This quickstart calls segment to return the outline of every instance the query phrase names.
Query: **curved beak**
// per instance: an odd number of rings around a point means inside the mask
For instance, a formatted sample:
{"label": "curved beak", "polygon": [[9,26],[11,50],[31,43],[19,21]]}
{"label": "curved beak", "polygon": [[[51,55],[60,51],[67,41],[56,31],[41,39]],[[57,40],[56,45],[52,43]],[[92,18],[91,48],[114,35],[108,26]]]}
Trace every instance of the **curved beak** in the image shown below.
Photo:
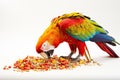
{"label": "curved beak", "polygon": [[51,50],[47,51],[40,53],[42,57],[46,58],[50,58],[53,54],[54,50]]}

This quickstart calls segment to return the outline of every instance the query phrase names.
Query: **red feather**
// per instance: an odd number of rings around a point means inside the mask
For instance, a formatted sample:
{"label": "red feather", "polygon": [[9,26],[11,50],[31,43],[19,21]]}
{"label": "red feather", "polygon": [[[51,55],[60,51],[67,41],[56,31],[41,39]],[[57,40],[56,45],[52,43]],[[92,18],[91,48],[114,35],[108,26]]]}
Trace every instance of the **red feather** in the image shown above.
{"label": "red feather", "polygon": [[96,42],[96,43],[102,50],[106,52],[112,57],[117,57],[115,58],[120,57],[107,45],[105,44],[107,43],[100,42]]}
{"label": "red feather", "polygon": [[85,49],[86,45],[85,42],[83,42],[79,41],[77,45],[78,45],[78,49],[80,54],[81,54],[83,57],[85,53]]}

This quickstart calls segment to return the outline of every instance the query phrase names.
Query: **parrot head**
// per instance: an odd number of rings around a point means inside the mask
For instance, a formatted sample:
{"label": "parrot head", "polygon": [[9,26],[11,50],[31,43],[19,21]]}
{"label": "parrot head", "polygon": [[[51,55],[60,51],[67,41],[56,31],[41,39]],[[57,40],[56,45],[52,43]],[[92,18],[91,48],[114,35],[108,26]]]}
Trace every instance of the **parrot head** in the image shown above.
{"label": "parrot head", "polygon": [[42,57],[46,58],[50,58],[53,54],[55,47],[55,46],[49,43],[50,42],[46,40],[45,42],[41,43],[40,43],[36,46],[36,50]]}
{"label": "parrot head", "polygon": [[60,32],[59,28],[52,24],[53,25],[51,25],[46,29],[42,35],[41,37],[40,35],[40,39],[39,37],[38,41],[36,45],[36,49],[37,53],[39,53],[42,57],[46,58],[50,58],[53,54],[54,50],[59,44],[61,39],[60,38]]}

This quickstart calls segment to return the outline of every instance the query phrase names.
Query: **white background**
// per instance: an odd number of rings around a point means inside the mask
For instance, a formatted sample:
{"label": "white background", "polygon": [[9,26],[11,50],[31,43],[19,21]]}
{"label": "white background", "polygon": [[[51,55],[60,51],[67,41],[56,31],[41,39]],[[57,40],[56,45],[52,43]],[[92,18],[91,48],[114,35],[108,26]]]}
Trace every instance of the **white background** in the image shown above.
{"label": "white background", "polygon": [[[42,35],[42,34],[49,24],[51,19],[57,16],[61,15],[65,13],[76,12],[74,11],[80,12],[86,15],[91,17],[92,19],[96,21],[107,30],[109,31],[109,35],[113,36],[119,43],[120,41],[120,32],[119,28],[120,20],[120,0],[68,0],[19,0],[0,0],[0,80],[30,80],[60,80],[64,79],[68,80],[79,79],[85,80],[102,79],[106,80],[109,79],[109,80],[116,79],[120,79],[120,59],[118,58],[112,58],[108,57],[108,54],[107,54],[101,50],[92,42],[87,42],[91,55],[93,59],[101,64],[101,66],[81,66],[75,69],[71,70],[65,70],[59,71],[61,70],[56,70],[44,72],[32,72],[34,71],[22,73],[18,72],[15,72],[11,70],[5,71],[1,69],[6,65],[11,65],[17,60],[20,58],[24,58],[28,55],[35,56],[40,56],[36,53],[35,48],[35,46],[40,35]],[[55,51],[55,54],[60,55],[68,55],[70,51],[68,46],[66,43],[62,43]],[[120,57],[120,47],[119,45],[115,47],[110,46]]]}

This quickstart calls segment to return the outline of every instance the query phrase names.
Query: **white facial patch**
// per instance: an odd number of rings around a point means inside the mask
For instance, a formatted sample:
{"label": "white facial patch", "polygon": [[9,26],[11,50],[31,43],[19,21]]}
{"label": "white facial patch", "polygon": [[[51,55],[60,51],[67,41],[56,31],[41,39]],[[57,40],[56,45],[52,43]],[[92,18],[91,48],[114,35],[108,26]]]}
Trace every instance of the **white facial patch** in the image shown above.
{"label": "white facial patch", "polygon": [[47,41],[46,41],[42,44],[41,49],[41,50],[45,51],[54,50],[52,49],[56,48]]}

